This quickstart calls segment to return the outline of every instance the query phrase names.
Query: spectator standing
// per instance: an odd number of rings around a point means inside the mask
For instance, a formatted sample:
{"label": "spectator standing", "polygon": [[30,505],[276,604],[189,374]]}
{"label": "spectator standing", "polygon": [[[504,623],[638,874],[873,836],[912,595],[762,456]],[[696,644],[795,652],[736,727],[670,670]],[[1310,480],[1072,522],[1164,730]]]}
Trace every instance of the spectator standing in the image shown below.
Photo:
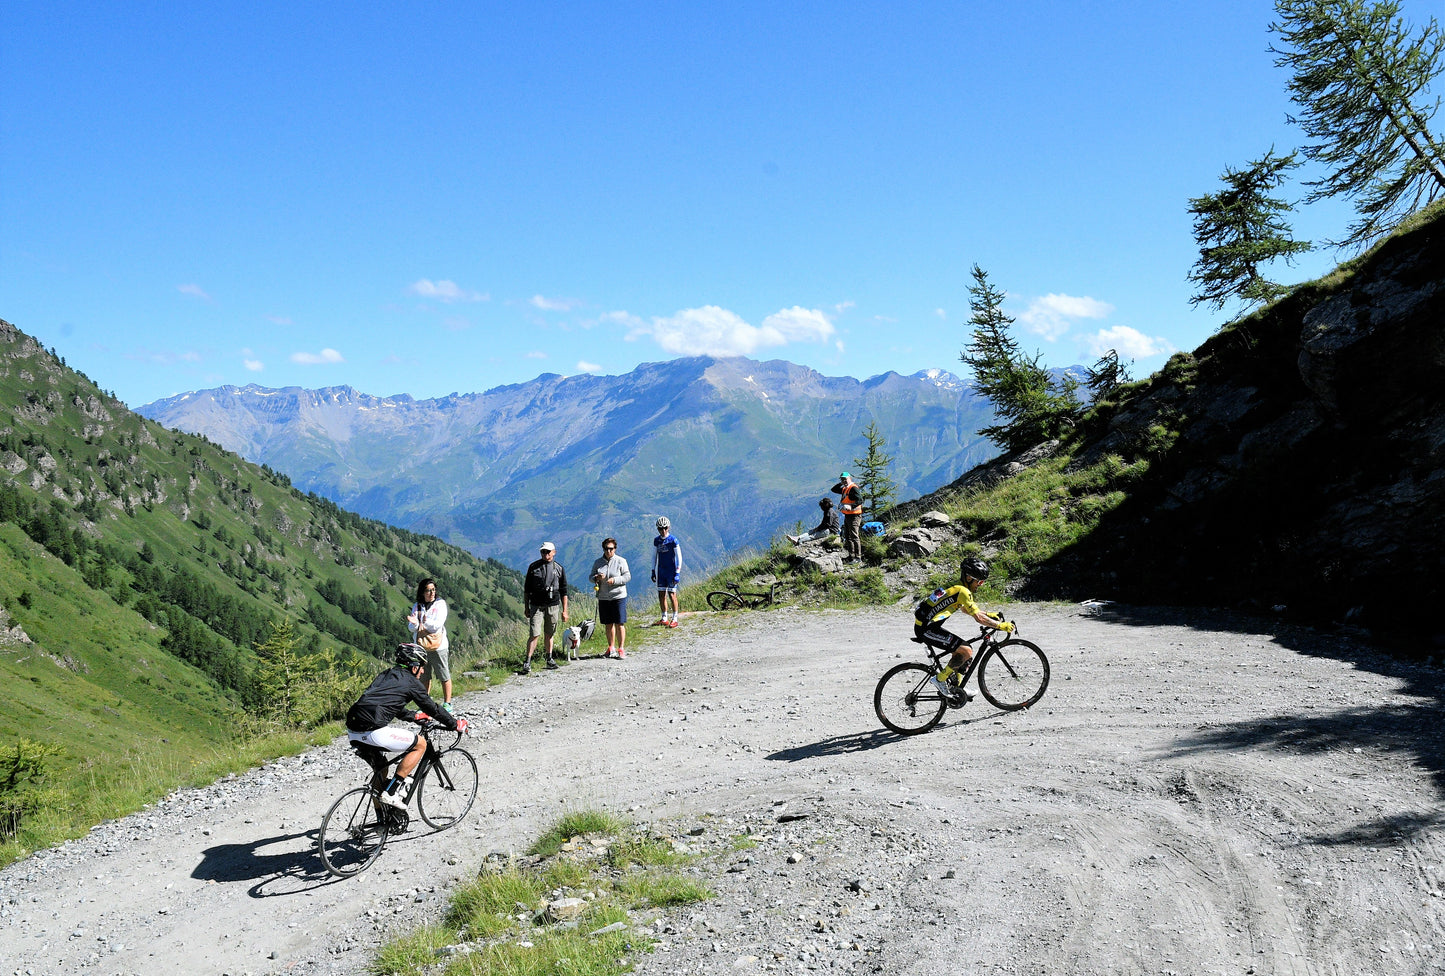
{"label": "spectator standing", "polygon": [[[657,585],[661,616],[658,625],[674,628],[678,627],[678,591],[683,565],[682,551],[679,541],[670,533],[670,520],[662,515],[656,520],[657,537],[653,540],[654,550],[651,579]],[[669,600],[671,605],[670,616],[668,610]]]}
{"label": "spectator standing", "polygon": [[565,571],[555,560],[556,545],[549,541],[540,546],[540,558],[529,565],[524,581],[524,608],[529,624],[529,638],[526,650],[526,659],[521,669],[522,674],[530,673],[532,660],[539,638],[545,635],[546,668],[554,670],[558,667],[554,659],[554,637],[559,624],[568,621],[568,590]]}
{"label": "spectator standing", "polygon": [[786,536],[790,541],[797,544],[816,541],[838,533],[839,529],[839,518],[830,499],[825,497],[819,500],[818,504],[822,511],[822,517],[818,526],[808,532],[798,536]]}
{"label": "spectator standing", "polygon": [[841,496],[840,503],[843,524],[842,533],[846,554],[845,561],[862,561],[862,552],[860,531],[863,512],[862,498],[859,486],[853,481],[849,472],[840,473],[839,482],[832,487],[831,492]]}
{"label": "spectator standing", "polygon": [[428,660],[423,681],[425,691],[429,694],[433,674],[442,681],[443,703],[447,711],[452,711],[452,683],[449,670],[449,642],[446,626],[448,611],[446,601],[437,598],[437,587],[433,579],[425,578],[418,585],[415,602],[407,618],[407,626],[412,635],[412,641],[426,650]]}
{"label": "spectator standing", "polygon": [[627,612],[627,593],[626,584],[632,579],[627,560],[616,553],[617,545],[615,538],[609,537],[603,541],[603,555],[593,562],[591,577],[597,587],[598,617],[604,628],[607,642],[606,658],[625,659],[625,643]]}

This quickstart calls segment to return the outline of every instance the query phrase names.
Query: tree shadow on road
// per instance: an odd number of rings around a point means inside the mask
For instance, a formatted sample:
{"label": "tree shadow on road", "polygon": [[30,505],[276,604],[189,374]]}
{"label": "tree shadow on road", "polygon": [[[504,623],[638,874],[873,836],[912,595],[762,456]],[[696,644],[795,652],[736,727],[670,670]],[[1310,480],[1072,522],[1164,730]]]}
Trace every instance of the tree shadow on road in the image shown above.
{"label": "tree shadow on road", "polygon": [[[1264,719],[1204,728],[1180,741],[1175,755],[1222,751],[1273,750],[1307,754],[1346,752],[1359,755],[1366,762],[1397,751],[1409,754],[1415,767],[1428,770],[1438,792],[1445,796],[1445,726],[1439,705],[1440,685],[1438,678],[1425,703],[1342,709],[1328,714],[1283,714]],[[1372,822],[1351,825],[1336,833],[1313,835],[1311,842],[1323,845],[1388,846],[1445,824],[1445,812],[1430,810],[1419,812],[1396,812]]]}

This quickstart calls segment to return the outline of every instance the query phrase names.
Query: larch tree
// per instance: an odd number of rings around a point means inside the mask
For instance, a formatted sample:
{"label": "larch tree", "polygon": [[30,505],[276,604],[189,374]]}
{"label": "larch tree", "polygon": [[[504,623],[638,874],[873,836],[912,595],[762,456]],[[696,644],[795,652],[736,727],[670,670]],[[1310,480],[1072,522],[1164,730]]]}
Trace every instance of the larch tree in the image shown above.
{"label": "larch tree", "polygon": [[1445,193],[1445,145],[1429,128],[1440,102],[1427,96],[1431,80],[1440,73],[1445,37],[1433,18],[1416,34],[1399,17],[1400,2],[1358,0],[1276,0],[1277,21],[1269,27],[1280,38],[1276,64],[1293,72],[1288,88],[1301,113],[1291,118],[1312,141],[1301,149],[1307,159],[1324,167],[1325,174],[1306,184],[1315,188],[1306,203],[1342,194],[1352,198],[1358,218],[1338,246],[1361,246],[1389,231],[1401,218]]}
{"label": "larch tree", "polygon": [[1291,230],[1283,215],[1293,208],[1285,201],[1270,195],[1283,183],[1288,171],[1298,166],[1297,152],[1279,158],[1272,149],[1261,158],[1250,162],[1245,170],[1226,169],[1221,179],[1225,187],[1221,191],[1190,199],[1189,213],[1194,217],[1193,233],[1201,254],[1187,278],[1200,290],[1190,298],[1192,304],[1206,303],[1219,310],[1232,299],[1239,299],[1247,309],[1274,301],[1289,289],[1266,279],[1259,268],[1279,258],[1289,263],[1294,255],[1312,249],[1311,243],[1292,239]]}

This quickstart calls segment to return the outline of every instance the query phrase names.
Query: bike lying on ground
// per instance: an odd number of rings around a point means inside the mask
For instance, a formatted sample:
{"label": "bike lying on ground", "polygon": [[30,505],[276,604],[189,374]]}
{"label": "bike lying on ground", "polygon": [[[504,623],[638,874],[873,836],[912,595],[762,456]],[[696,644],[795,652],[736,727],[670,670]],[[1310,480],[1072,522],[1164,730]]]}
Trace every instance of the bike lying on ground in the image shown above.
{"label": "bike lying on ground", "polygon": [[783,584],[779,582],[772,583],[767,592],[742,592],[738,583],[726,584],[724,591],[711,591],[707,597],[707,602],[713,610],[718,611],[741,609],[756,609],[775,603],[777,589]]}
{"label": "bike lying on ground", "polygon": [[934,682],[950,652],[933,646],[916,637],[914,642],[924,644],[930,663],[910,662],[898,665],[887,671],[877,684],[874,695],[875,713],[887,728],[901,735],[913,735],[929,731],[939,722],[947,709],[962,707],[969,699],[962,689],[976,672],[979,690],[992,705],[1006,711],[1027,709],[1041,699],[1049,682],[1050,668],[1045,654],[1037,645],[1014,636],[996,641],[997,628],[983,627],[979,636],[967,642],[982,641],[953,693],[944,693]]}
{"label": "bike lying on ground", "polygon": [[[323,819],[317,843],[327,872],[340,877],[352,877],[369,867],[380,854],[390,835],[406,832],[410,825],[409,811],[380,803],[381,790],[373,784],[346,791],[332,806]],[[459,745],[463,732],[453,732],[454,740],[444,748],[439,747],[436,740],[450,730],[431,720],[418,723],[428,743],[404,798],[408,804],[415,795],[419,815],[427,825],[439,831],[455,825],[470,810],[478,789],[479,776],[475,759]],[[351,747],[373,769],[383,789],[395,772],[395,766],[405,753],[389,758],[386,751],[371,745],[352,742]]]}

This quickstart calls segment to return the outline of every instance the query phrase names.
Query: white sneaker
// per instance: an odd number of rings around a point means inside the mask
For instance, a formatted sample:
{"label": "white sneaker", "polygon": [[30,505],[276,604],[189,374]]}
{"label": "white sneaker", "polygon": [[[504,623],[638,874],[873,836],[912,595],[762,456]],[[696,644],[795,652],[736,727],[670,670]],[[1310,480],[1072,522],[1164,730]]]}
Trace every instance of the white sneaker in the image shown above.
{"label": "white sneaker", "polygon": [[398,809],[405,809],[406,803],[402,791],[405,787],[399,787],[397,793],[382,793],[379,798],[379,802]]}
{"label": "white sneaker", "polygon": [[952,699],[956,690],[945,681],[936,676],[931,680],[936,690],[947,699]]}

